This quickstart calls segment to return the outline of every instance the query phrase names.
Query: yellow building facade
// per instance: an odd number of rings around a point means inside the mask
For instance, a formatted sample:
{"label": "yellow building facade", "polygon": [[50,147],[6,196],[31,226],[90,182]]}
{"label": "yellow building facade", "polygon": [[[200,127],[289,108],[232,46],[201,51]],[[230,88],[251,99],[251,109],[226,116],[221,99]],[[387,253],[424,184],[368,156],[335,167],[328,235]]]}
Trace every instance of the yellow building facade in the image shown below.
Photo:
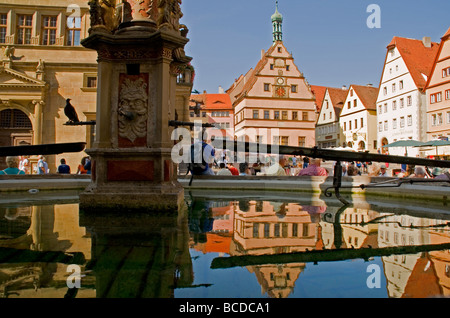
{"label": "yellow building facade", "polygon": [[[81,46],[80,41],[87,36],[90,23],[89,18],[89,8],[86,0],[65,1],[61,0],[42,0],[38,1],[20,0],[0,0],[0,45],[2,49],[0,71],[0,146],[32,144],[48,144],[70,142],[87,142],[88,148],[92,140],[94,130],[92,126],[64,126],[68,119],[64,114],[65,100],[70,97],[81,121],[95,120],[97,68],[97,53]],[[69,153],[56,156],[47,156],[50,172],[55,172],[61,158],[64,157],[75,173],[82,157],[87,154],[81,153]]]}
{"label": "yellow building facade", "polygon": [[[0,79],[0,146],[32,145],[74,142],[86,142],[89,149],[95,138],[95,126],[90,125],[76,126],[68,126],[64,125],[68,120],[64,113],[65,99],[70,98],[81,122],[96,120],[97,86],[97,52],[83,47],[80,42],[89,35],[90,19],[88,0],[74,0],[69,2],[64,0],[0,0],[0,46],[1,50]],[[190,66],[177,75],[176,117],[181,121],[189,121],[189,99],[192,88],[194,68]],[[51,173],[56,171],[62,157],[64,158],[74,174],[86,152],[47,156],[46,160]],[[0,157],[0,169],[6,168],[4,157]],[[114,7],[115,1],[103,1]],[[30,161],[37,162],[37,156],[33,156]]]}

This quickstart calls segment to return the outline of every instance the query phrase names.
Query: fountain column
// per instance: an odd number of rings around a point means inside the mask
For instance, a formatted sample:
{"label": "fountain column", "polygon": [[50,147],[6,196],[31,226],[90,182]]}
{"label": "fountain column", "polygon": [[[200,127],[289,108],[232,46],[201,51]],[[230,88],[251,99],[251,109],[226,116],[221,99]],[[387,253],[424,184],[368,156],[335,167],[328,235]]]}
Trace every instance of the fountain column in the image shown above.
{"label": "fountain column", "polygon": [[[91,23],[90,36],[82,41],[82,46],[98,51],[98,81],[96,127],[96,138],[92,148],[85,151],[92,157],[92,183],[80,196],[80,205],[82,209],[126,209],[171,210],[177,209],[182,204],[184,194],[182,186],[177,182],[175,167],[171,159],[172,142],[169,121],[175,119],[176,79],[177,71],[192,60],[184,54],[184,47],[188,40],[185,35],[185,26],[180,30],[179,19],[182,15],[180,8],[181,0],[149,1],[121,1],[115,7],[115,11],[104,10],[105,1],[90,0]],[[106,1],[110,6],[113,1]]]}

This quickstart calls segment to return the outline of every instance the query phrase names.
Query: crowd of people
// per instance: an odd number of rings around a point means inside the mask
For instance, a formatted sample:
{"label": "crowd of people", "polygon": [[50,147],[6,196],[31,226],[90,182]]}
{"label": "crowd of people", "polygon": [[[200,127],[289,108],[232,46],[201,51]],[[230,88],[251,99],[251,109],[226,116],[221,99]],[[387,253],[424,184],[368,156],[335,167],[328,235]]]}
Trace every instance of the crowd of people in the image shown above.
{"label": "crowd of people", "polygon": [[[36,164],[32,166],[30,156],[10,156],[6,157],[6,162],[7,168],[3,170],[0,170],[0,175],[20,175],[37,174],[42,175],[49,174],[50,172],[46,159],[43,155],[39,155]],[[82,158],[80,163],[77,168],[76,174],[91,174],[91,161],[89,155]],[[59,174],[71,174],[72,172],[70,165],[68,165],[65,158],[61,158],[56,172]]]}
{"label": "crowd of people", "polygon": [[[222,176],[245,176],[249,175],[280,176],[326,176],[333,175],[335,169],[326,168],[321,166],[323,160],[316,158],[308,158],[308,162],[305,164],[301,160],[301,166],[297,165],[293,165],[293,161],[287,156],[279,156],[279,160],[274,163],[265,164],[259,162],[253,164],[243,163],[232,164],[225,161],[213,162],[210,169],[215,175]],[[342,176],[358,176],[365,175],[373,177],[420,178],[424,178],[450,180],[450,173],[448,169],[436,168],[430,169],[427,167],[406,165],[399,169],[389,169],[389,165],[385,163],[375,163],[377,162],[368,163],[346,162],[342,164]]]}
{"label": "crowd of people", "polygon": [[[260,175],[271,176],[328,176],[333,174],[334,167],[327,169],[321,165],[324,160],[305,156],[290,156],[280,155],[275,157],[267,156],[264,163],[259,160],[255,163],[251,164],[244,162],[233,164],[224,151],[217,157],[215,149],[204,140],[199,139],[198,144],[191,145],[191,157],[196,157],[195,151],[201,151],[202,162],[197,165],[192,165],[189,169],[192,174],[197,175],[242,176]],[[450,173],[447,169],[435,168],[431,170],[427,167],[402,164],[399,172],[389,168],[389,163],[365,162],[357,162],[342,162],[342,176],[356,176],[365,174],[371,177],[426,178],[450,180]],[[45,157],[40,155],[36,164],[32,167],[29,156],[13,157],[6,157],[7,168],[0,171],[0,175],[24,175],[33,173],[38,174],[49,174],[49,169]],[[91,174],[91,161],[89,156],[85,156],[77,166],[76,174]],[[65,158],[61,158],[57,170],[57,174],[71,174],[72,171]]]}
{"label": "crowd of people", "polygon": [[[314,158],[310,158],[306,156],[289,156],[279,155],[278,160],[274,162],[274,157],[267,156],[265,164],[259,160],[255,163],[251,164],[244,162],[234,164],[230,163],[225,152],[217,156],[215,150],[203,140],[201,142],[202,146],[203,154],[207,156],[207,162],[203,162],[204,169],[193,174],[202,175],[237,176],[259,175],[272,176],[326,176],[333,175],[335,168],[327,169],[321,166],[323,159]],[[450,180],[450,174],[447,169],[435,168],[431,171],[426,167],[402,164],[399,172],[394,169],[389,169],[389,163],[365,162],[353,161],[353,162],[342,162],[342,176],[349,176],[367,175],[371,177],[428,178]],[[219,162],[215,159],[219,157]]]}

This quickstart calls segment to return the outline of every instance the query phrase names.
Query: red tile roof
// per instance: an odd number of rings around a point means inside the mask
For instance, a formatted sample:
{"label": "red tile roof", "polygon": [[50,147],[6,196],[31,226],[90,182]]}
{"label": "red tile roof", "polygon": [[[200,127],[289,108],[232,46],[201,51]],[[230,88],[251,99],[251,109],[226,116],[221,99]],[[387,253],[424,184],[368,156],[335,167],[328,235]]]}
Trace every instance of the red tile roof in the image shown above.
{"label": "red tile roof", "polygon": [[429,76],[428,75],[428,80],[426,84],[426,88],[425,89],[429,87],[430,85],[431,80],[434,73],[439,60],[441,59],[442,48],[443,48],[445,42],[449,40],[450,40],[450,28],[449,28],[446,33],[441,39],[441,44],[440,42],[438,50],[435,56],[435,58],[433,62],[432,69]]}
{"label": "red tile roof", "polygon": [[224,110],[226,109],[233,110],[230,97],[228,94],[222,93],[224,94],[205,94],[205,109],[208,110],[219,109]]}
{"label": "red tile roof", "polygon": [[316,111],[319,112],[320,112],[327,87],[323,86],[311,85],[311,90],[316,99],[315,106],[316,104]]}
{"label": "red tile roof", "polygon": [[433,297],[444,296],[443,293],[442,288],[439,283],[439,279],[437,275],[434,263],[431,259],[429,254],[427,253],[418,259],[409,277],[406,285],[403,291],[402,298],[428,298]]}
{"label": "red tile roof", "polygon": [[429,77],[432,71],[433,63],[439,47],[439,43],[431,42],[431,47],[425,47],[422,40],[411,39],[399,37],[394,37],[391,42],[387,47],[389,49],[396,47],[400,53],[415,83],[418,88],[423,90],[425,88],[427,80],[423,76],[423,74]]}
{"label": "red tile roof", "polygon": [[376,103],[378,95],[379,89],[379,88],[367,86],[353,85],[352,84],[349,88],[354,90],[354,91],[360,99],[366,109],[371,110],[376,110]]}
{"label": "red tile roof", "polygon": [[205,102],[205,94],[191,94],[189,104],[189,106],[196,106],[196,102],[201,103],[203,109],[203,105]]}
{"label": "red tile roof", "polygon": [[342,108],[347,96],[348,92],[348,90],[347,89],[337,88],[333,88],[329,87],[328,90],[330,97],[332,103],[335,108]]}
{"label": "red tile roof", "polygon": [[225,93],[221,94],[212,94],[204,93],[202,94],[192,94],[190,98],[189,106],[195,106],[196,102],[201,103],[201,109],[204,110],[233,110],[233,109],[229,95]]}
{"label": "red tile roof", "polygon": [[441,39],[444,40],[444,38],[446,38],[450,36],[450,27]]}

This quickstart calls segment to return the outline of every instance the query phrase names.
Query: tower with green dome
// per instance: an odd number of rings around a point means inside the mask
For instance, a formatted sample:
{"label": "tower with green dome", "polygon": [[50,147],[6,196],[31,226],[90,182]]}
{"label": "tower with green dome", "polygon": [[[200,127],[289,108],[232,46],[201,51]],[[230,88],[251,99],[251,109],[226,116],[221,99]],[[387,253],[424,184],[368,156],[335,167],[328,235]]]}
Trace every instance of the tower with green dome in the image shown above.
{"label": "tower with green dome", "polygon": [[279,13],[278,8],[278,1],[276,1],[276,10],[274,14],[271,17],[273,28],[273,42],[282,41],[282,28],[283,16]]}

